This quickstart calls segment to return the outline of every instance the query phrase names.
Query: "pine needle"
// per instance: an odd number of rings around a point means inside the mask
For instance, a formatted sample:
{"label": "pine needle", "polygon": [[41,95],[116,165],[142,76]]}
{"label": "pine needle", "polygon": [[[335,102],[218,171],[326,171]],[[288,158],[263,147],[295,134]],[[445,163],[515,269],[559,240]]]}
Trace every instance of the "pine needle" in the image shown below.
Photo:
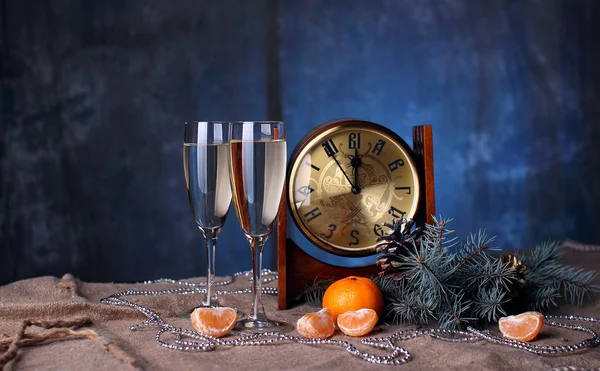
{"label": "pine needle", "polygon": [[312,285],[309,286],[304,290],[303,295],[305,302],[310,306],[318,308],[322,307],[322,302],[325,292],[330,285],[335,281],[332,279],[326,279],[320,280],[316,277]]}

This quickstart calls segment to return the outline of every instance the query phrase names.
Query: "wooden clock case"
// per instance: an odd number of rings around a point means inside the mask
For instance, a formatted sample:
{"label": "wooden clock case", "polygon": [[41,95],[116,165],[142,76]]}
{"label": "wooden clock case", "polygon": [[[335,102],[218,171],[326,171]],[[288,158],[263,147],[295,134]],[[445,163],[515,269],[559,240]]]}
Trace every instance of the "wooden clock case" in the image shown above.
{"label": "wooden clock case", "polygon": [[[279,310],[288,309],[299,301],[304,290],[314,282],[315,278],[324,279],[338,279],[353,275],[362,276],[376,275],[380,270],[376,264],[364,267],[344,267],[327,264],[313,257],[304,251],[291,239],[287,238],[286,201],[286,191],[284,190],[279,212],[277,228],[278,278],[278,306]],[[419,177],[421,190],[419,205],[416,216],[417,226],[432,222],[431,218],[435,213],[434,176],[433,146],[432,129],[431,125],[413,126],[413,152]]]}

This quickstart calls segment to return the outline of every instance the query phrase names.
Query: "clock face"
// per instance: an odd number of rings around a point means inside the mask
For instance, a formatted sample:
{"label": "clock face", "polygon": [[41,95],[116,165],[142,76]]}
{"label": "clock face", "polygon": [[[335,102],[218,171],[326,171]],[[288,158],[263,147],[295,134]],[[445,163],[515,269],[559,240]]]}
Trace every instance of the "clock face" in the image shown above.
{"label": "clock face", "polygon": [[419,200],[419,180],[411,150],[401,138],[382,126],[362,121],[341,122],[313,132],[299,145],[292,158],[288,178],[288,203],[292,217],[304,235],[319,248],[338,255],[359,257],[375,253],[378,237],[382,236],[384,231],[383,222],[391,222],[393,218],[414,218]]}

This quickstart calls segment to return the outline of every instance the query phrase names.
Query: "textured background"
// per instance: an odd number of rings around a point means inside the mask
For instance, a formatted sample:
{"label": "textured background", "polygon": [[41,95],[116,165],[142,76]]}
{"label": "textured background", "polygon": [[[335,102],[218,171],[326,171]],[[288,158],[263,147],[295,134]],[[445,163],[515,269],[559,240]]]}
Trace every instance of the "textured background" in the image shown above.
{"label": "textured background", "polygon": [[[117,281],[196,276],[204,272],[203,247],[187,203],[182,168],[182,122],[191,119],[284,119],[287,123],[290,150],[309,128],[338,117],[356,117],[387,125],[409,140],[411,125],[430,123],[434,126],[437,205],[441,215],[455,218],[454,225],[460,236],[485,227],[504,249],[526,247],[547,238],[571,238],[590,243],[600,242],[600,121],[600,1],[588,0],[424,0],[188,1],[138,0],[68,1],[0,0],[0,283],[45,274],[70,272],[86,280]],[[250,267],[250,256],[235,215],[231,213],[218,250],[218,275]],[[266,261],[273,267],[275,249],[270,245]]]}

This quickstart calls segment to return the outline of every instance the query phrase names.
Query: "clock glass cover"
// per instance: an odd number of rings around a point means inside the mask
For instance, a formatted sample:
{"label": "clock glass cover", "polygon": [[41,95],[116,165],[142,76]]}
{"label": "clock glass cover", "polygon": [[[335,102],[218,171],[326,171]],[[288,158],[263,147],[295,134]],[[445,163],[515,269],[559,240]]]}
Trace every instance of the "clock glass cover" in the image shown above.
{"label": "clock glass cover", "polygon": [[307,135],[295,150],[291,160],[288,176],[288,204],[292,218],[303,234],[317,247],[337,255],[359,257],[376,253],[377,238],[383,235],[385,228],[383,222],[391,222],[393,218],[414,218],[419,200],[419,179],[410,147],[399,136],[382,126],[365,121],[345,121],[317,129]]}

